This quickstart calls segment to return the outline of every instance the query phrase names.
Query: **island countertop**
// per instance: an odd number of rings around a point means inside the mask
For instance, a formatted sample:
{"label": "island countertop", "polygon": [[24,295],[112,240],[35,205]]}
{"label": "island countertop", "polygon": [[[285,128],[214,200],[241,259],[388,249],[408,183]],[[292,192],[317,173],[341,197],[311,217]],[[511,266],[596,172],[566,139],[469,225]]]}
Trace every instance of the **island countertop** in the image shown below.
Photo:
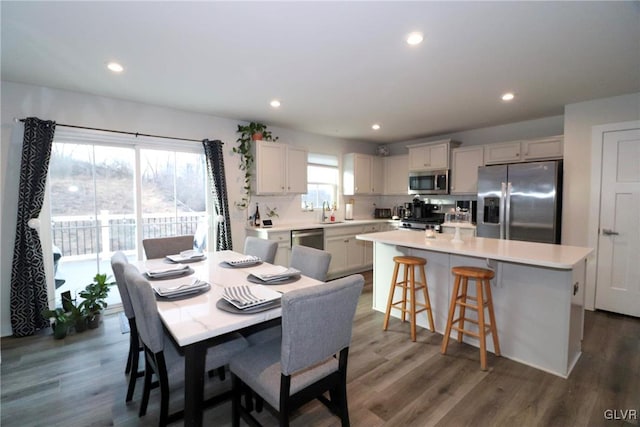
{"label": "island countertop", "polygon": [[476,237],[465,237],[462,243],[452,243],[453,235],[447,234],[438,234],[435,239],[426,238],[423,232],[407,230],[390,231],[357,235],[356,238],[360,240],[376,242],[438,252],[504,261],[550,268],[567,270],[572,269],[574,265],[592,253],[593,249],[585,247],[518,241]]}

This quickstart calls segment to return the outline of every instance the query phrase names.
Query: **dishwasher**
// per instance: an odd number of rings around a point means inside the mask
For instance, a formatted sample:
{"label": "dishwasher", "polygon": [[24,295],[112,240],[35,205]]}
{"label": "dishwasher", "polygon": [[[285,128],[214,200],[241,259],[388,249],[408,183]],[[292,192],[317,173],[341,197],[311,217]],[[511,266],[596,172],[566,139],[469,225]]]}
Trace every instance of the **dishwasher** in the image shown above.
{"label": "dishwasher", "polygon": [[310,247],[322,250],[324,250],[324,228],[312,228],[314,229],[309,229],[291,230],[291,246],[298,245]]}

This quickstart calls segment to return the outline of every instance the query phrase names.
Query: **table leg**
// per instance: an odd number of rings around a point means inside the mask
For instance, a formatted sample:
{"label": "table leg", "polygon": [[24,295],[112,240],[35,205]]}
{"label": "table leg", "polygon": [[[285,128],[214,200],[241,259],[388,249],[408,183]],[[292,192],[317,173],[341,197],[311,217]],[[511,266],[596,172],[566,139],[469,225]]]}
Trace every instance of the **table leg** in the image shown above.
{"label": "table leg", "polygon": [[203,410],[204,378],[207,347],[198,343],[195,343],[185,347],[184,351],[185,371],[184,414],[184,426],[190,426],[201,427],[203,423]]}

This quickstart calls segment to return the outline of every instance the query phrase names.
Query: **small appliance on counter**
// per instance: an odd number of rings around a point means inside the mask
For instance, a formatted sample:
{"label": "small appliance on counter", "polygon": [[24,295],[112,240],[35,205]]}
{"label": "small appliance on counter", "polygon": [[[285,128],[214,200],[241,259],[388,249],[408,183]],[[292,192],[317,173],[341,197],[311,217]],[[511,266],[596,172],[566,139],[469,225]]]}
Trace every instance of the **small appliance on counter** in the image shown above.
{"label": "small appliance on counter", "polygon": [[392,217],[392,210],[388,208],[375,208],[374,211],[374,218],[379,219],[391,219]]}
{"label": "small appliance on counter", "polygon": [[426,203],[418,198],[415,198],[411,204],[409,216],[405,216],[401,224],[402,229],[418,230],[433,229],[437,232],[442,232],[441,225],[444,221],[444,214],[440,212],[440,205]]}
{"label": "small appliance on counter", "polygon": [[354,199],[349,199],[349,200],[345,205],[345,220],[353,220],[353,215]]}

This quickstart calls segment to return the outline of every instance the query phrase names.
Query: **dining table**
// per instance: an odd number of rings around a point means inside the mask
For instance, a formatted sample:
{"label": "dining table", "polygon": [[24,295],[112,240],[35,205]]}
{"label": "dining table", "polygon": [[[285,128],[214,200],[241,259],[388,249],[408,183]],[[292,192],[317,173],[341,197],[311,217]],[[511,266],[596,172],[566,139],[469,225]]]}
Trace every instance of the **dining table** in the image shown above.
{"label": "dining table", "polygon": [[[158,312],[164,326],[184,356],[185,367],[184,390],[184,426],[201,426],[203,420],[205,367],[206,355],[208,348],[222,342],[235,332],[246,331],[272,321],[276,322],[281,316],[282,310],[279,304],[263,311],[255,310],[249,311],[221,309],[219,303],[226,288],[243,285],[260,286],[256,284],[255,275],[277,274],[287,268],[259,261],[245,264],[237,263],[248,257],[244,254],[228,250],[207,253],[202,256],[184,260],[185,271],[180,277],[149,280],[151,287],[165,289],[187,286],[196,279],[210,284],[210,288],[203,292],[178,298],[157,298]],[[323,283],[312,278],[300,274],[273,284],[265,284],[269,289],[281,294]],[[142,274],[169,268],[177,264],[168,258],[139,261],[135,264]]]}

